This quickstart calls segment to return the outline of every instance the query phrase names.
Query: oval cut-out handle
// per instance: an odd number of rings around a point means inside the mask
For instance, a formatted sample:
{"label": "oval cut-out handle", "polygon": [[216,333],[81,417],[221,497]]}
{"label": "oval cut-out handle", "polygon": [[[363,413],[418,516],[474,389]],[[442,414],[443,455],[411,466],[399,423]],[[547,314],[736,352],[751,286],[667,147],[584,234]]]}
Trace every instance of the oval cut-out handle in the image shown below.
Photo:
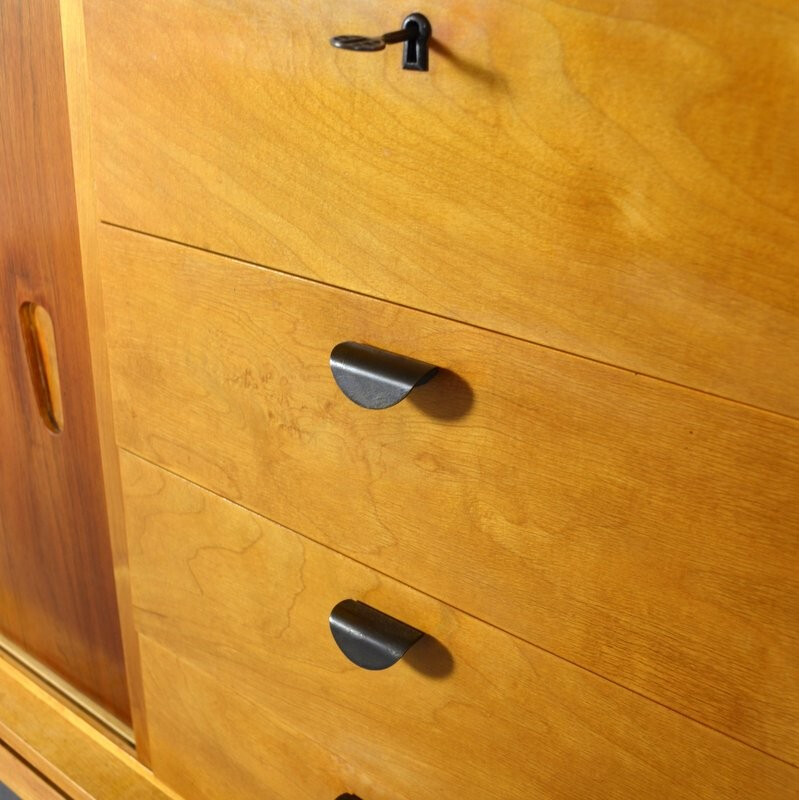
{"label": "oval cut-out handle", "polygon": [[350,400],[367,409],[383,409],[393,406],[405,398],[414,388],[427,382],[437,373],[438,367],[422,361],[364,344],[349,341],[336,344],[330,355],[330,367],[337,385]]}
{"label": "oval cut-out handle", "polygon": [[348,599],[338,603],[330,613],[329,624],[334,640],[346,657],[360,667],[370,670],[383,670],[395,664],[425,633],[372,607],[359,601]]}
{"label": "oval cut-out handle", "polygon": [[46,426],[54,433],[60,433],[63,429],[64,421],[63,406],[53,323],[50,315],[44,307],[32,302],[26,302],[20,308],[20,320],[25,343],[32,385],[40,415]]}

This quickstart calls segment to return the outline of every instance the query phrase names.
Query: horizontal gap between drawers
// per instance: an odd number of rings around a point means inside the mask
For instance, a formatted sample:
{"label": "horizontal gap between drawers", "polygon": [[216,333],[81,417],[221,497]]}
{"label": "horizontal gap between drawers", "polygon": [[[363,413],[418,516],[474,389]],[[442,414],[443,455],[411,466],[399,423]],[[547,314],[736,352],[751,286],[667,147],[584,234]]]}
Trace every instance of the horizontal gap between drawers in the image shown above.
{"label": "horizontal gap between drawers", "polygon": [[197,246],[106,220],[100,219],[101,223],[107,226],[168,243],[184,248],[209,254],[295,278],[310,283],[385,303],[432,317],[467,326],[471,328],[546,349],[561,354],[648,379],[677,388],[783,419],[797,421],[797,417],[677,382],[581,354],[555,347],[544,343],[523,338],[472,323],[459,318],[451,317],[368,294],[278,268],[247,260],[225,253]]}
{"label": "horizontal gap between drawers", "polygon": [[621,683],[522,637],[406,582],[389,573],[384,572],[348,554],[339,551],[327,544],[295,530],[261,512],[257,511],[242,503],[237,502],[182,475],[118,443],[119,450],[124,452],[232,505],[271,522],[284,530],[325,549],[405,587],[442,605],[455,610],[467,617],[528,645],[561,661],[603,680],[612,685],[636,695],[646,701],[659,706],[717,734],[796,769],[798,765],[714,727],[645,694]]}

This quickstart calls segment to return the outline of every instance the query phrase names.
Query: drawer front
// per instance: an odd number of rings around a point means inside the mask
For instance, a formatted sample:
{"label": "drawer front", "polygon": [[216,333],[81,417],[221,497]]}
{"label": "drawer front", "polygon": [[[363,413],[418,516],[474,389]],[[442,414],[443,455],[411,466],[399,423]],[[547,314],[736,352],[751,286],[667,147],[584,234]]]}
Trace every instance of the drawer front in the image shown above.
{"label": "drawer front", "polygon": [[[793,796],[795,769],[474,619],[124,452],[122,462],[136,625],[145,638],[143,657],[155,773],[189,797],[236,797],[331,798],[346,788],[364,798],[521,799],[541,798],[780,798]],[[378,672],[356,668],[337,648],[328,629],[328,615],[338,601],[357,598],[428,633],[394,666]]]}
{"label": "drawer front", "polygon": [[[796,426],[789,420],[392,305],[104,226],[101,241],[117,437],[123,447],[452,605],[749,743],[790,760],[796,750]],[[367,411],[344,397],[334,382],[327,362],[332,345],[351,338],[441,365],[443,372],[391,410]]]}
{"label": "drawer front", "polygon": [[796,99],[791,77],[796,69],[796,4],[722,0],[641,2],[440,0],[421,9],[431,18],[436,42],[428,73],[402,71],[397,47],[375,55],[334,50],[327,43],[332,34],[391,31],[414,6],[403,2],[298,3],[293,0],[167,0],[136,5],[123,0],[93,0],[86,5],[101,218],[391,300],[792,415],[796,415],[796,338]]}
{"label": "drawer front", "polygon": [[353,769],[314,736],[294,730],[267,708],[252,701],[242,693],[236,681],[221,679],[213,667],[206,671],[154,640],[143,636],[140,646],[145,694],[148,705],[148,729],[154,773],[165,783],[189,800],[331,800],[346,792],[360,791],[362,800],[408,800],[403,796],[373,786],[367,774]]}

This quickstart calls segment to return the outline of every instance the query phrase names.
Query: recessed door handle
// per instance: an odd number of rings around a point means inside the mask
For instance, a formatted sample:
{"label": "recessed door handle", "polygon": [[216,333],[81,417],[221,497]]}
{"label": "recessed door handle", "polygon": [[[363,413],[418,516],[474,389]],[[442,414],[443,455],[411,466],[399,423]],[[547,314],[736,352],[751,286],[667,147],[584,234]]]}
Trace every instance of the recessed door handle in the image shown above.
{"label": "recessed door handle", "polygon": [[383,409],[393,406],[405,398],[414,388],[428,382],[436,373],[439,368],[431,364],[364,344],[353,342],[342,342],[335,346],[330,355],[330,367],[337,385],[350,400],[367,409]]}
{"label": "recessed door handle", "polygon": [[47,428],[54,433],[60,433],[64,426],[64,415],[53,322],[51,316],[44,307],[33,302],[24,302],[20,308],[20,321],[28,359],[33,390],[42,420]]}
{"label": "recessed door handle", "polygon": [[409,648],[423,636],[423,632],[372,607],[359,601],[348,599],[338,603],[330,613],[329,624],[335,642],[347,658],[360,667],[370,670],[383,670],[393,665],[405,655]]}
{"label": "recessed door handle", "polygon": [[401,29],[373,37],[360,35],[343,35],[335,36],[330,39],[331,46],[341,49],[362,52],[375,52],[385,49],[387,44],[404,43],[402,67],[407,70],[428,71],[428,64],[429,42],[432,31],[430,23],[424,15],[419,13],[414,13],[407,16],[403,22]]}

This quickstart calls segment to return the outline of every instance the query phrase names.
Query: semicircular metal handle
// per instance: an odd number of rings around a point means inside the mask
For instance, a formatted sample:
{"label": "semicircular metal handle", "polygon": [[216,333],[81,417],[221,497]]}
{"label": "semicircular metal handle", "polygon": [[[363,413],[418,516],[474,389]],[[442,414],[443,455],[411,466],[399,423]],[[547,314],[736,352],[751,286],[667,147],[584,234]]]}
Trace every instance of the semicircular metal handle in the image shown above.
{"label": "semicircular metal handle", "polygon": [[368,345],[354,342],[342,342],[335,346],[330,355],[330,367],[337,385],[350,400],[367,409],[384,409],[399,403],[416,387],[428,382],[439,371],[437,366],[409,357],[397,354]]}
{"label": "semicircular metal handle", "polygon": [[424,636],[423,632],[372,607],[359,601],[348,599],[338,603],[330,613],[329,624],[334,640],[346,657],[358,666],[370,670],[383,670],[393,665],[402,658],[411,646]]}

